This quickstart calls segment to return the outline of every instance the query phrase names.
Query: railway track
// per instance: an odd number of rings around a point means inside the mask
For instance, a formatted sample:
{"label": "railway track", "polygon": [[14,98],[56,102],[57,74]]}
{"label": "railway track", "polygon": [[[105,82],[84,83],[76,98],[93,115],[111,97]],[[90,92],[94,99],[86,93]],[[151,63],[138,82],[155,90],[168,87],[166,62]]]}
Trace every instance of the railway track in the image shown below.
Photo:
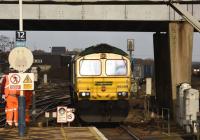
{"label": "railway track", "polygon": [[124,125],[120,125],[121,130],[122,129],[127,133],[129,133],[127,134],[131,136],[133,140],[139,140],[141,139],[137,136],[136,135],[131,129],[128,129],[130,128]]}
{"label": "railway track", "polygon": [[5,116],[5,112],[2,112],[0,115],[0,127],[4,127],[5,125],[5,120],[6,122]]}
{"label": "railway track", "polygon": [[35,120],[34,123],[38,121],[43,121],[44,116],[45,112],[51,112],[56,111],[58,105],[59,106],[69,106],[71,102],[70,99],[69,90],[67,84],[59,81],[55,81],[57,82],[52,84],[52,85],[38,89],[36,91],[36,100],[35,104],[36,108],[36,114],[33,116]]}
{"label": "railway track", "polygon": [[121,125],[115,126],[117,125],[112,126],[108,125],[106,127],[105,125],[102,129],[102,127],[98,127],[99,130],[104,134],[107,139],[108,137],[108,140],[140,140],[140,138],[135,134],[133,130],[130,129],[132,128],[125,125]]}

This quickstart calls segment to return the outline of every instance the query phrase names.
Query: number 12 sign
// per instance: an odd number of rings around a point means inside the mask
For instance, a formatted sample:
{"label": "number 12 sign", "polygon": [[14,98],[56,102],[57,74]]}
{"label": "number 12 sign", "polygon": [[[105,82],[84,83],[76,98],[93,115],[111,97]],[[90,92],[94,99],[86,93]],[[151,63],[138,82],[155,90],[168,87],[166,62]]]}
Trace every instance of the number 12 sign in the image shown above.
{"label": "number 12 sign", "polygon": [[26,32],[24,31],[16,31],[16,41],[26,41]]}

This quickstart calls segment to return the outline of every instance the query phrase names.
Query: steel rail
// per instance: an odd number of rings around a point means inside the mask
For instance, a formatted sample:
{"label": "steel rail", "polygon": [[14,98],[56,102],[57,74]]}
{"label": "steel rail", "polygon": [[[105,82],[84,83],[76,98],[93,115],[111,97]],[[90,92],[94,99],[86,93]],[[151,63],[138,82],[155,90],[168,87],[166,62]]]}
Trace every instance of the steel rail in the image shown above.
{"label": "steel rail", "polygon": [[138,137],[131,131],[125,126],[124,125],[120,125],[120,128],[127,132],[134,140],[140,140],[140,138]]}

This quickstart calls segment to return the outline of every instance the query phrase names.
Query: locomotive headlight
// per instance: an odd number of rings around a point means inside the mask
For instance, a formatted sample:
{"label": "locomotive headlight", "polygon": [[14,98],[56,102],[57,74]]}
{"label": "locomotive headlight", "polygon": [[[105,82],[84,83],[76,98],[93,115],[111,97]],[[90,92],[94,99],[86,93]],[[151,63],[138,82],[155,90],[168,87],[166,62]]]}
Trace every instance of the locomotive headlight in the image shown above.
{"label": "locomotive headlight", "polygon": [[80,92],[79,95],[79,97],[85,98],[89,98],[90,96],[90,92]]}
{"label": "locomotive headlight", "polygon": [[83,98],[86,94],[84,91],[82,94]]}
{"label": "locomotive headlight", "polygon": [[127,93],[126,92],[122,92],[122,96],[126,96]]}
{"label": "locomotive headlight", "polygon": [[117,92],[118,99],[119,98],[127,98],[128,96],[128,92]]}

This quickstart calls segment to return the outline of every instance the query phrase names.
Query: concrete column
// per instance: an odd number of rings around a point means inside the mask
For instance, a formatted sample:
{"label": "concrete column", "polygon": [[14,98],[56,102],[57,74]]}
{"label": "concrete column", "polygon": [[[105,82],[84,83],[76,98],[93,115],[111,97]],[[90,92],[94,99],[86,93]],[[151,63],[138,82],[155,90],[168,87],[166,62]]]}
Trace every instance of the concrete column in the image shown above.
{"label": "concrete column", "polygon": [[158,102],[159,107],[161,108],[166,107],[166,108],[170,108],[171,114],[173,114],[174,119],[175,117],[175,112],[174,114],[176,107],[176,86],[181,83],[186,82],[190,83],[191,81],[191,64],[192,60],[193,32],[193,28],[189,23],[185,22],[173,22],[169,24],[169,32],[167,33],[158,33],[154,34],[154,48],[155,70],[155,78],[156,94]]}
{"label": "concrete column", "polygon": [[[191,83],[191,73],[192,57],[193,37],[193,27],[187,22],[180,23],[176,22],[173,22],[169,24],[169,40],[170,54],[171,76],[172,92],[173,110],[175,113],[176,103],[176,96],[177,98],[176,91],[177,93],[176,86],[179,84],[184,82]],[[174,112],[174,116],[175,118],[175,114]]]}

